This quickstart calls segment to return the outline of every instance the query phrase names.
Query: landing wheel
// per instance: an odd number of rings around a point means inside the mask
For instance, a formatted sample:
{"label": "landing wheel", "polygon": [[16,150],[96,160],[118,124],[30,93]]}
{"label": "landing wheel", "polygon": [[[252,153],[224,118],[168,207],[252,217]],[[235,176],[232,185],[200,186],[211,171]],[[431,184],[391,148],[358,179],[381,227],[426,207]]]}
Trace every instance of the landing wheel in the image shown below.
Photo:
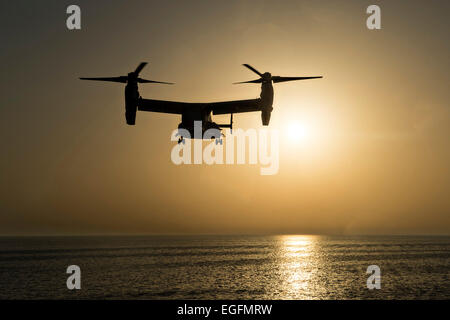
{"label": "landing wheel", "polygon": [[220,142],[221,145],[223,145],[223,139],[221,138],[217,138],[215,139],[215,143],[217,146]]}
{"label": "landing wheel", "polygon": [[183,143],[181,144],[185,144],[185,139],[182,137],[180,137],[178,141],[178,144]]}

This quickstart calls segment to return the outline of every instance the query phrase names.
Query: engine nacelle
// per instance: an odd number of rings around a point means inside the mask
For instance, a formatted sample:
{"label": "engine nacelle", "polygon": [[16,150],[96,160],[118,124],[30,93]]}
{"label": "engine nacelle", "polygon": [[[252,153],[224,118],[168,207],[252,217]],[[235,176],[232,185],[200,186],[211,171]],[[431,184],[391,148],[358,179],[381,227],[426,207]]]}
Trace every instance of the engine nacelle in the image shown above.
{"label": "engine nacelle", "polygon": [[125,115],[126,121],[128,125],[135,125],[135,123],[138,101],[139,97],[139,93],[137,89],[137,83],[128,82],[127,86],[125,88]]}
{"label": "engine nacelle", "polygon": [[261,116],[263,126],[268,126],[270,122],[271,114],[271,113],[273,109],[274,108],[270,108],[262,111]]}
{"label": "engine nacelle", "polygon": [[127,105],[126,103],[125,109],[125,113],[126,123],[129,125],[135,125],[136,114],[137,110],[137,105]]}

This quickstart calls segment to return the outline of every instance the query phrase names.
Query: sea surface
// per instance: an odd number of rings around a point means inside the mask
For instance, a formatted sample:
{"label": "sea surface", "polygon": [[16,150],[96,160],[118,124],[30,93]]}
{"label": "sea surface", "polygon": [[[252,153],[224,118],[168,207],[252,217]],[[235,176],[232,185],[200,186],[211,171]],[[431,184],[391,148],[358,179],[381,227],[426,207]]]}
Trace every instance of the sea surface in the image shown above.
{"label": "sea surface", "polygon": [[[162,236],[60,237],[0,237],[0,299],[450,299],[450,237],[374,236],[311,236],[288,235],[284,236]],[[65,283],[70,275],[65,272],[69,265],[78,265],[81,270],[81,290],[68,290]],[[367,285],[367,267],[375,264],[381,269],[381,289],[368,290]]]}

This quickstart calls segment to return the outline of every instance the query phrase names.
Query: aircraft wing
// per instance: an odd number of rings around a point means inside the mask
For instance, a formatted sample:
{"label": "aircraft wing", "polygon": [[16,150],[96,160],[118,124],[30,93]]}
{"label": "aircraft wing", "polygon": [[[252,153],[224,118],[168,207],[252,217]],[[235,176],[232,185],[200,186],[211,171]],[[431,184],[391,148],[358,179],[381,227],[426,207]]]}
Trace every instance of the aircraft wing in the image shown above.
{"label": "aircraft wing", "polygon": [[138,110],[141,111],[156,112],[172,114],[181,114],[186,111],[191,110],[195,108],[200,108],[204,107],[204,104],[194,103],[179,102],[159,100],[145,99],[138,99]]}
{"label": "aircraft wing", "polygon": [[212,111],[216,115],[234,113],[241,113],[248,112],[261,111],[261,99],[251,99],[249,100],[241,100],[233,101],[219,102],[209,103],[208,106]]}
{"label": "aircraft wing", "polygon": [[259,99],[242,100],[206,103],[199,103],[179,102],[159,100],[147,99],[140,98],[138,102],[138,110],[141,111],[156,112],[174,114],[181,114],[193,110],[210,109],[215,115],[235,113],[239,113],[261,111],[261,100]]}

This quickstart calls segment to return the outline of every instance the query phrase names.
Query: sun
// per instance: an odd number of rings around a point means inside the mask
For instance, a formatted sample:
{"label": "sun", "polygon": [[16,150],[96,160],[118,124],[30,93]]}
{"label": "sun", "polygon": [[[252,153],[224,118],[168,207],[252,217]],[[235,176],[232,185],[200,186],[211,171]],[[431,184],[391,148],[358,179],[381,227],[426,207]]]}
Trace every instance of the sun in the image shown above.
{"label": "sun", "polygon": [[313,135],[312,128],[306,124],[299,122],[295,121],[289,123],[286,128],[286,134],[288,138],[289,141],[298,145],[302,144],[302,145],[307,143],[311,140]]}

